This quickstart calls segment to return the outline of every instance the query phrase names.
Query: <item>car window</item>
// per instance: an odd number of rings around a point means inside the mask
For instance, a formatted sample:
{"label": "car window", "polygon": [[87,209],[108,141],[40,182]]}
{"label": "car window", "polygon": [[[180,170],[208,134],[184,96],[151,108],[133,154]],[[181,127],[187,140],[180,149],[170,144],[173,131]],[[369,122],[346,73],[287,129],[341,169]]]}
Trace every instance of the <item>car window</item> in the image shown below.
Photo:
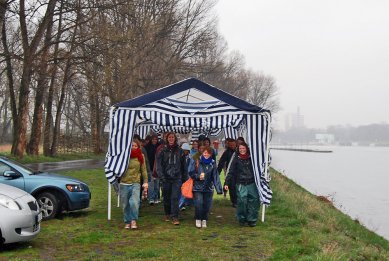
{"label": "car window", "polygon": [[12,168],[7,165],[1,162],[0,163],[0,176],[3,176],[4,172],[4,171],[11,170],[11,169]]}

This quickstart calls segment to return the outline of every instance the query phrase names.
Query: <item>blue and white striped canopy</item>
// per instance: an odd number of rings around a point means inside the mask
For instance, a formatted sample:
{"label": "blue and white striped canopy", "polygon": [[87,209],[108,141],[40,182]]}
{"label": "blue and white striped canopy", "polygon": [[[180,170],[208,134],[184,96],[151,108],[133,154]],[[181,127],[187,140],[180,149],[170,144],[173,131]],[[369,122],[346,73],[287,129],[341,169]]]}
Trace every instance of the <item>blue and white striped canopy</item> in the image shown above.
{"label": "blue and white striped canopy", "polygon": [[226,137],[238,138],[245,131],[246,141],[250,148],[252,161],[254,168],[256,184],[263,204],[269,205],[272,195],[268,182],[268,159],[269,135],[271,116],[269,111],[251,104],[199,80],[190,78],[136,98],[116,104],[111,108],[109,145],[105,165],[105,171],[108,181],[112,183],[126,171],[128,165],[132,138],[135,132],[144,135],[152,128],[157,128],[163,131],[173,131],[179,133],[191,133],[196,135],[200,133],[217,134],[224,130]]}

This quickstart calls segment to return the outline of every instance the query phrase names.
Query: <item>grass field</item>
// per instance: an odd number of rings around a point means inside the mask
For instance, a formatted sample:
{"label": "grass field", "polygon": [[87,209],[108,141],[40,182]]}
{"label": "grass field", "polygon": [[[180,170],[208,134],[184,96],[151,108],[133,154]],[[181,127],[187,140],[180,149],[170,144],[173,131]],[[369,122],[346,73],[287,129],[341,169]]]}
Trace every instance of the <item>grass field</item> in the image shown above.
{"label": "grass field", "polygon": [[205,260],[389,260],[389,242],[364,228],[358,223],[334,208],[332,204],[307,192],[283,176],[273,171],[271,184],[274,194],[272,204],[266,211],[265,223],[259,222],[256,227],[240,227],[234,217],[234,210],[227,199],[216,194],[207,229],[195,229],[193,217],[194,213],[193,208],[182,212],[180,226],[174,226],[170,223],[163,221],[163,205],[148,206],[145,202],[140,209],[139,229],[135,231],[123,230],[122,213],[121,209],[116,207],[116,199],[112,200],[113,207],[112,220],[107,222],[107,182],[102,170],[83,170],[63,173],[81,179],[88,183],[92,192],[91,206],[87,210],[64,214],[59,218],[42,223],[41,233],[33,241],[5,246],[0,255],[0,260]]}

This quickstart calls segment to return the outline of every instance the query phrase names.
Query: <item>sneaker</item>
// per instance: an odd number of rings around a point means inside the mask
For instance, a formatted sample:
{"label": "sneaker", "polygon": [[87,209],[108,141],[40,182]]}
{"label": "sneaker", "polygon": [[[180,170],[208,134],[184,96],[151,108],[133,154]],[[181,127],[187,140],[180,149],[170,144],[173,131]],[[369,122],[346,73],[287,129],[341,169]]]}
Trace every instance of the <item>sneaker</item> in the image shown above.
{"label": "sneaker", "polygon": [[256,226],[256,222],[248,222],[248,226],[251,227],[255,227]]}
{"label": "sneaker", "polygon": [[125,228],[124,226],[125,229],[130,229],[131,225],[130,227],[130,224],[125,224]]}
{"label": "sneaker", "polygon": [[206,220],[202,220],[201,223],[202,228],[206,228],[207,226],[207,221]]}
{"label": "sneaker", "polygon": [[132,220],[131,223],[131,229],[137,229],[138,228],[137,225],[136,220]]}
{"label": "sneaker", "polygon": [[177,218],[173,218],[172,223],[175,225],[179,225],[180,223],[178,219]]}
{"label": "sneaker", "polygon": [[155,201],[154,203],[154,200],[150,200],[149,203],[149,205],[154,205]]}
{"label": "sneaker", "polygon": [[180,211],[185,211],[186,210],[185,206],[184,206],[180,208]]}
{"label": "sneaker", "polygon": [[201,225],[201,220],[196,220],[195,223],[197,228],[201,228],[202,224]]}
{"label": "sneaker", "polygon": [[171,220],[169,215],[165,215],[165,219],[163,219],[167,222],[169,222]]}

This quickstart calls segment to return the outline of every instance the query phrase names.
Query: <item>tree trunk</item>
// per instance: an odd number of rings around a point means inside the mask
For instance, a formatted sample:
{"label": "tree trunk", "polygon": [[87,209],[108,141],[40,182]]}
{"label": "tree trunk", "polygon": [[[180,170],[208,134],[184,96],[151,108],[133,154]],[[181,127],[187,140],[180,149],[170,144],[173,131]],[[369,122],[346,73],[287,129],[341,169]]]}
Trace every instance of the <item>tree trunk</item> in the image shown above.
{"label": "tree trunk", "polygon": [[31,78],[32,71],[30,61],[31,63],[31,59],[29,55],[25,53],[25,57],[23,63],[24,64],[23,68],[23,72],[21,77],[21,81],[19,97],[19,110],[18,108],[19,113],[14,125],[17,128],[14,128],[14,139],[12,148],[11,153],[19,158],[23,158],[26,147],[27,141],[26,132],[27,134],[27,127],[29,108],[29,91],[30,93],[29,85]]}
{"label": "tree trunk", "polygon": [[51,40],[53,21],[51,20],[48,25],[46,34],[45,39],[45,48],[42,54],[40,62],[40,66],[38,74],[39,75],[37,85],[36,95],[35,99],[33,121],[31,131],[30,141],[27,147],[27,154],[39,156],[39,146],[41,138],[42,131],[43,109],[43,104],[44,94],[46,90],[48,82],[47,80],[48,70],[48,62],[49,52]]}
{"label": "tree trunk", "polygon": [[10,96],[11,109],[13,124],[13,128],[15,129],[18,127],[14,124],[16,124],[17,114],[17,107],[15,94],[14,87],[14,82],[12,66],[11,58],[8,47],[7,41],[7,37],[5,27],[5,23],[3,23],[2,28],[2,38],[3,50],[5,59],[6,67],[6,72],[8,83],[9,96]]}
{"label": "tree trunk", "polygon": [[100,114],[99,110],[100,110],[98,98],[98,93],[92,86],[92,90],[90,90],[90,108],[91,126],[91,130],[93,149],[94,153],[97,154],[102,153],[101,136],[101,129],[100,125],[101,123]]}
{"label": "tree trunk", "polygon": [[4,21],[8,3],[7,4],[7,0],[0,0],[0,28],[4,27],[3,26]]}
{"label": "tree trunk", "polygon": [[54,95],[54,89],[56,76],[58,68],[59,42],[60,42],[62,27],[62,20],[63,0],[61,2],[59,13],[58,24],[58,28],[55,47],[54,48],[54,52],[53,56],[54,56],[53,64],[51,70],[52,71],[49,88],[46,107],[46,117],[43,136],[43,154],[46,156],[51,156],[51,146],[53,129],[53,115],[52,111]]}
{"label": "tree trunk", "polygon": [[65,92],[68,80],[68,78],[70,67],[70,61],[68,61],[67,64],[65,71],[64,78],[61,89],[61,93],[59,101],[57,107],[54,129],[53,134],[53,139],[51,147],[51,156],[53,156],[53,157],[57,155],[58,147],[58,141],[60,133],[60,129],[61,117],[63,107],[65,96]]}

